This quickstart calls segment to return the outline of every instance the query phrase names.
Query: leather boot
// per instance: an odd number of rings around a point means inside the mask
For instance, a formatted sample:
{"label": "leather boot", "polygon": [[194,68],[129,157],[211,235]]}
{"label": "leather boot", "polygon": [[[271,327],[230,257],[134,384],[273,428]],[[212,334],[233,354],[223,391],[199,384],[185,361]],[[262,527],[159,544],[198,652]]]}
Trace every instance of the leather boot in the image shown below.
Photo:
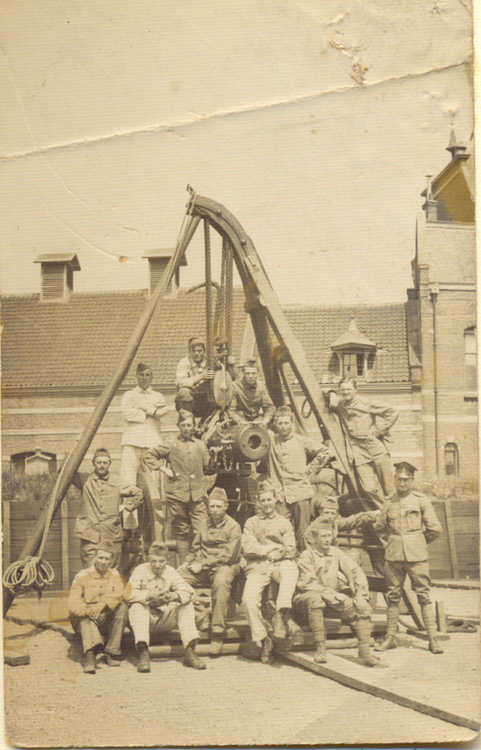
{"label": "leather boot", "polygon": [[387,631],[385,639],[374,647],[376,651],[384,651],[396,648],[397,646],[396,636],[399,613],[399,604],[388,604],[387,613]]}
{"label": "leather boot", "polygon": [[262,641],[261,662],[264,664],[271,664],[273,661],[273,643],[270,637],[266,636]]}
{"label": "leather boot", "polygon": [[183,665],[189,667],[200,670],[206,669],[206,664],[199,658],[195,652],[195,642],[191,642],[188,646],[185,647]]}
{"label": "leather boot", "polygon": [[83,669],[84,673],[93,674],[97,673],[96,672],[95,650],[90,649],[85,652],[83,665]]}
{"label": "leather boot", "polygon": [[433,608],[430,603],[421,604],[422,618],[426,629],[429,640],[429,650],[434,654],[442,654],[444,651],[437,640],[436,635],[436,629],[435,618]]}
{"label": "leather boot", "polygon": [[325,640],[325,634],[324,619],[322,609],[308,609],[308,620],[310,628],[314,636],[316,647],[316,651],[313,658],[315,663],[324,663],[327,661]]}
{"label": "leather boot", "polygon": [[281,640],[286,639],[287,635],[285,624],[281,611],[277,610],[275,613],[272,620],[272,624],[273,630],[272,635],[275,639],[279,639]]}
{"label": "leather boot", "polygon": [[120,665],[120,659],[112,654],[108,652],[104,652],[104,658],[105,662],[108,666],[115,667],[121,666]]}
{"label": "leather boot", "polygon": [[189,551],[189,542],[187,538],[180,538],[176,537],[176,545],[177,555],[179,562],[179,566],[182,565]]}
{"label": "leather boot", "polygon": [[150,662],[150,653],[147,644],[144,642],[139,642],[137,645],[137,649],[139,656],[137,667],[137,671],[142,673],[146,673],[151,671]]}
{"label": "leather boot", "polygon": [[365,666],[372,667],[378,665],[382,666],[380,660],[371,653],[370,645],[371,631],[372,629],[371,620],[367,618],[359,618],[355,624],[355,628],[358,640],[358,661]]}
{"label": "leather boot", "polygon": [[212,657],[216,657],[221,656],[224,639],[223,633],[212,633],[211,637],[211,641],[209,647],[209,655]]}

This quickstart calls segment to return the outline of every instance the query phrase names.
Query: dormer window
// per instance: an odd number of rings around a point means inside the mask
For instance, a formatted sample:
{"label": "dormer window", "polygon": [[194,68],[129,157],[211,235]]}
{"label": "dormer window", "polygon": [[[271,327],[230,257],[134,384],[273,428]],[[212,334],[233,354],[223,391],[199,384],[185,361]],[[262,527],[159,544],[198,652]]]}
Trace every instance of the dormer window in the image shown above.
{"label": "dormer window", "polygon": [[337,355],[339,366],[339,372],[342,377],[369,378],[369,370],[368,363],[370,355],[375,353],[377,348],[375,343],[371,341],[362,333],[358,329],[354,318],[352,318],[349,327],[346,332],[339,337],[331,346],[332,351]]}
{"label": "dormer window", "polygon": [[73,277],[74,271],[80,271],[80,266],[76,253],[53,253],[36,256],[38,257],[33,262],[41,264],[41,302],[58,301],[67,301],[73,291]]}
{"label": "dormer window", "polygon": [[[174,249],[159,249],[157,250],[152,250],[142,256],[143,258],[147,258],[149,262],[149,271],[150,275],[149,282],[149,293],[151,296],[163,275],[174,252]],[[166,292],[166,296],[175,296],[179,287],[180,279],[179,269],[169,282]],[[185,255],[181,262],[180,266],[187,266]]]}

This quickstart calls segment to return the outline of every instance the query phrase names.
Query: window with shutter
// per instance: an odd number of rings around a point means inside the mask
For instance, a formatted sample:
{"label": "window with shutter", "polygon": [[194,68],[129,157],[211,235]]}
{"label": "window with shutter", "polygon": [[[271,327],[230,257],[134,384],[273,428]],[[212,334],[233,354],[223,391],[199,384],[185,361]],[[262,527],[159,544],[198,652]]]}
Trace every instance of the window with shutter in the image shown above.
{"label": "window with shutter", "polygon": [[65,290],[64,286],[65,282],[65,264],[61,263],[53,263],[42,266],[42,299],[46,300],[57,299],[63,299],[65,295]]}
{"label": "window with shutter", "polygon": [[[169,262],[169,258],[149,258],[150,268],[150,293],[152,294],[164,273]],[[167,287],[166,294],[171,295],[173,290],[172,287],[172,279]]]}

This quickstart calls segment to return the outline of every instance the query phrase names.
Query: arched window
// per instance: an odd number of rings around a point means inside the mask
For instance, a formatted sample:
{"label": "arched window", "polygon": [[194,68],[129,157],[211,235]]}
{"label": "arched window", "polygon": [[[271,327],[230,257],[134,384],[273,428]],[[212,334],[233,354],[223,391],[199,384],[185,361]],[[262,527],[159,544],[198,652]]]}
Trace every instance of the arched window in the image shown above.
{"label": "arched window", "polygon": [[455,442],[450,442],[445,444],[444,452],[445,466],[445,472],[447,476],[459,476],[459,455],[457,446]]}
{"label": "arched window", "polygon": [[465,388],[467,393],[476,393],[477,389],[477,352],[476,329],[473,325],[473,327],[465,329],[464,333],[465,355]]}

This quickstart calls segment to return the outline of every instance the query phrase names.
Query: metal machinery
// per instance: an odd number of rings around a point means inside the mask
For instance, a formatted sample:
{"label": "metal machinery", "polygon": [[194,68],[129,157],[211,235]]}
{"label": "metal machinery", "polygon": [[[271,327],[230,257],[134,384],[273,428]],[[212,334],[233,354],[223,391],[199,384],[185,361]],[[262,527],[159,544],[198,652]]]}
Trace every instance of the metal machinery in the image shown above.
{"label": "metal machinery", "polygon": [[[348,499],[346,509],[351,514],[371,505],[360,495],[360,487],[346,454],[346,439],[336,415],[328,410],[319,384],[307,360],[304,350],[292,331],[252,241],[237,220],[225,207],[213,200],[197,195],[189,185],[190,196],[174,253],[157,287],[148,302],[124,353],[80,437],[62,468],[51,499],[20,555],[20,560],[38,565],[37,551],[42,548],[51,519],[57,511],[72,480],[81,463],[116,390],[126,375],[153,316],[161,302],[172,277],[177,271],[199,223],[203,221],[205,257],[206,353],[208,367],[216,370],[210,393],[212,413],[198,425],[199,434],[209,447],[218,484],[225,488],[229,498],[236,502],[235,514],[241,522],[251,515],[255,488],[252,475],[256,463],[265,456],[269,446],[269,435],[265,429],[256,425],[231,426],[225,416],[232,394],[233,265],[237,269],[245,294],[245,308],[251,319],[267,388],[275,405],[289,404],[295,416],[298,430],[306,434],[306,422],[294,396],[286,368],[290,367],[317,425],[319,437],[328,443],[334,458],[331,466],[341,480]],[[142,531],[145,544],[155,538],[154,506],[158,493],[151,478],[146,474],[138,476],[146,499],[142,515]],[[212,281],[211,231],[218,232],[222,241],[221,285]],[[382,544],[375,534],[368,532],[363,541],[375,569],[379,572],[379,557],[382,553]],[[406,603],[418,626],[422,627],[416,603],[407,591]],[[4,594],[4,613],[9,607],[14,595],[8,589]],[[383,579],[374,576],[373,586],[375,590],[382,590]],[[212,286],[219,288],[214,310]]]}

